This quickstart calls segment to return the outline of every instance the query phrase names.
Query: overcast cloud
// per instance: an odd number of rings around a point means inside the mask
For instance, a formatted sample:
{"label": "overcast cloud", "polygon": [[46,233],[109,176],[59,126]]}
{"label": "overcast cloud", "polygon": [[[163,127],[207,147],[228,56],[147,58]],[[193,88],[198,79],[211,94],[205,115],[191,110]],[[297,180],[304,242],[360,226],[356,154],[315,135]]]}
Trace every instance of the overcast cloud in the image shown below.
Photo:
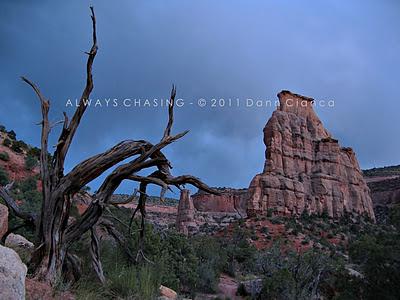
{"label": "overcast cloud", "polygon": [[[74,108],[66,105],[66,101],[80,96],[85,80],[85,51],[89,50],[91,33],[89,5],[95,5],[98,24],[99,51],[94,64],[95,88],[91,98],[127,98],[167,98],[173,82],[178,86],[178,97],[185,100],[185,106],[177,108],[174,132],[189,129],[189,134],[166,151],[174,166],[173,174],[192,173],[213,186],[246,187],[254,175],[263,169],[265,148],[262,139],[262,129],[273,111],[272,107],[201,108],[196,103],[199,98],[275,99],[279,90],[286,89],[318,99],[335,100],[335,108],[318,107],[317,111],[325,126],[345,146],[353,147],[363,168],[400,164],[399,116],[400,106],[398,89],[400,81],[400,1],[375,1],[196,1],[171,0],[137,1],[3,1],[0,5],[0,123],[17,132],[18,138],[39,146],[40,128],[34,124],[40,120],[39,105],[32,91],[18,79],[23,74],[38,84],[45,95],[52,100],[51,119],[59,120],[64,109],[71,116]],[[88,156],[103,151],[122,139],[146,139],[155,142],[160,139],[166,120],[166,109],[158,107],[120,107],[89,108],[71,149],[67,164],[68,168]],[[133,186],[125,184],[119,191],[128,192]],[[96,188],[98,181],[91,185]]]}

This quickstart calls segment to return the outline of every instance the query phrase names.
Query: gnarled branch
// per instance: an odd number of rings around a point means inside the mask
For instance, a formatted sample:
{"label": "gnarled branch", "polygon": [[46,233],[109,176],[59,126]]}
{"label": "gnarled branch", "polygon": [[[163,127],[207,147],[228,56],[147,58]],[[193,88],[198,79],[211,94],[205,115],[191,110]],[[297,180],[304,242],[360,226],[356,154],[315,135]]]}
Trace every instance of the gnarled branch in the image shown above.
{"label": "gnarled branch", "polygon": [[103,285],[105,283],[105,279],[104,275],[101,261],[100,256],[100,248],[99,239],[96,230],[96,226],[95,226],[90,229],[91,235],[90,252],[92,260],[92,265],[98,278]]}
{"label": "gnarled branch", "polygon": [[[54,154],[55,160],[55,173],[56,179],[63,175],[65,158],[81,120],[81,119],[85,112],[87,107],[86,102],[89,98],[94,86],[93,81],[92,71],[92,67],[98,48],[97,42],[96,23],[96,19],[93,7],[90,7],[92,24],[93,40],[92,46],[89,52],[85,52],[88,56],[86,67],[86,85],[80,98],[79,105],[76,110],[68,126],[65,126],[64,127],[60,135],[57,148]],[[65,125],[67,124],[69,119],[65,118],[66,120]]]}
{"label": "gnarled branch", "polygon": [[12,196],[10,195],[9,190],[7,187],[1,187],[0,185],[0,197],[3,198],[6,203],[8,207],[17,217],[22,219],[33,226],[37,225],[36,224],[37,217],[35,214],[23,211],[20,208],[16,203]]}

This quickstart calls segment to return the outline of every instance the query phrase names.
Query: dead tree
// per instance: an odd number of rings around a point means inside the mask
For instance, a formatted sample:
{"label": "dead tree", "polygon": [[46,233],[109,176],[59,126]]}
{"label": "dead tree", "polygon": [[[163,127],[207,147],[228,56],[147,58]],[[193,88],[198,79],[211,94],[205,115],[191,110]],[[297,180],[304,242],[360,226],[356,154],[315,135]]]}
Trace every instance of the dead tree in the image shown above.
{"label": "dead tree", "polygon": [[[90,232],[92,239],[90,252],[94,258],[93,265],[101,280],[104,281],[99,255],[98,240],[94,227],[102,223],[111,234],[118,235],[110,222],[102,219],[102,215],[107,205],[112,204],[111,197],[123,181],[130,180],[138,182],[140,195],[139,203],[137,209],[142,215],[142,230],[144,235],[144,228],[146,189],[149,184],[161,186],[161,198],[170,186],[175,186],[179,188],[185,184],[190,184],[200,189],[213,193],[218,193],[203,183],[197,178],[189,175],[174,177],[171,173],[171,164],[163,153],[163,148],[186,135],[187,131],[172,136],[171,131],[173,123],[174,103],[177,88],[172,88],[168,113],[168,122],[161,140],[154,144],[145,140],[125,140],[104,152],[89,158],[76,165],[68,174],[63,173],[65,160],[81,120],[87,108],[85,102],[89,97],[93,88],[92,66],[98,50],[96,31],[96,19],[94,11],[91,6],[91,13],[93,36],[93,42],[90,51],[86,52],[88,56],[86,68],[86,83],[78,106],[70,120],[64,112],[63,126],[54,153],[49,162],[48,141],[49,135],[54,126],[49,121],[50,101],[45,98],[37,86],[27,78],[21,77],[35,92],[40,102],[42,115],[41,133],[40,173],[42,184],[43,200],[39,216],[26,212],[22,212],[12,197],[8,187],[0,187],[0,195],[16,216],[31,224],[36,224],[39,243],[33,256],[34,268],[37,279],[53,284],[58,277],[66,267],[75,272],[79,272],[78,259],[69,252],[71,245],[82,237],[86,232]],[[98,190],[93,196],[93,200],[80,218],[69,224],[72,201],[72,196],[111,167],[116,167],[105,179]],[[140,176],[136,174],[143,170],[152,168],[156,170],[147,176]],[[117,165],[128,158],[132,159],[127,163]],[[140,248],[138,254],[143,255]]]}

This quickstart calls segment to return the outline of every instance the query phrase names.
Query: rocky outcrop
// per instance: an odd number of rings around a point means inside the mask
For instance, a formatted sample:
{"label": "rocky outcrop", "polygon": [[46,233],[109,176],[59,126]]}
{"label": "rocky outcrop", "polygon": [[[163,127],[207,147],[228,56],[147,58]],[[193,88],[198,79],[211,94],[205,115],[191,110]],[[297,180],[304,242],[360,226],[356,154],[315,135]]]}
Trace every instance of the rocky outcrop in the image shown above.
{"label": "rocky outcrop", "polygon": [[173,290],[169,288],[162,285],[159,287],[159,291],[160,297],[157,299],[162,300],[173,300],[177,299],[178,296],[176,292]]}
{"label": "rocky outcrop", "polygon": [[25,279],[27,271],[27,267],[23,264],[17,253],[13,250],[6,247],[0,246],[0,299],[5,300],[21,300],[25,299]]}
{"label": "rocky outcrop", "polygon": [[10,233],[7,237],[5,241],[5,246],[12,249],[17,252],[17,253],[23,262],[26,263],[30,261],[32,254],[34,250],[34,244],[21,235]]}
{"label": "rocky outcrop", "polygon": [[200,190],[192,196],[194,206],[197,211],[202,212],[218,212],[237,213],[244,217],[246,216],[246,212],[248,195],[248,189],[219,188],[215,188],[220,192],[220,195],[209,194],[209,193]]}
{"label": "rocky outcrop", "polygon": [[369,178],[365,178],[371,191],[371,195],[372,201],[374,206],[387,206],[400,204],[400,177],[389,178],[383,178],[380,180],[372,180]]}
{"label": "rocky outcrop", "polygon": [[365,178],[369,187],[371,192],[371,196],[374,208],[375,216],[378,223],[385,224],[389,223],[390,219],[390,213],[392,209],[400,204],[400,176],[381,176],[377,177],[369,177]]}
{"label": "rocky outcrop", "polygon": [[313,99],[292,93],[288,91],[283,91],[278,94],[280,105],[267,123],[264,129],[264,142],[266,146],[266,158],[264,171],[253,179],[249,188],[249,200],[247,206],[247,212],[250,217],[272,210],[284,215],[298,215],[304,212],[311,214],[321,214],[325,212],[332,217],[339,217],[346,212],[354,212],[360,214],[366,214],[374,220],[374,213],[368,188],[362,176],[354,151],[350,148],[342,148],[339,144],[324,127],[313,109]]}
{"label": "rocky outcrop", "polygon": [[0,204],[0,240],[8,230],[8,209],[6,205]]}
{"label": "rocky outcrop", "polygon": [[196,223],[194,218],[195,210],[192,199],[190,195],[190,191],[185,189],[181,191],[179,203],[178,207],[178,211],[176,223],[176,227],[178,231],[184,233],[186,235],[197,231],[198,227]]}
{"label": "rocky outcrop", "polygon": [[[191,197],[189,190],[182,190],[178,207],[176,226],[178,231],[187,235],[191,235],[201,233],[212,233],[220,230],[235,221],[244,217],[245,213],[242,208],[242,216],[234,205],[234,201],[235,197],[227,195],[223,196],[224,193],[220,196],[214,198],[210,195],[205,193],[198,193]],[[204,202],[207,200],[211,202],[216,200],[216,204]],[[194,203],[196,200],[199,211],[196,207]],[[230,200],[226,202],[225,200]]]}

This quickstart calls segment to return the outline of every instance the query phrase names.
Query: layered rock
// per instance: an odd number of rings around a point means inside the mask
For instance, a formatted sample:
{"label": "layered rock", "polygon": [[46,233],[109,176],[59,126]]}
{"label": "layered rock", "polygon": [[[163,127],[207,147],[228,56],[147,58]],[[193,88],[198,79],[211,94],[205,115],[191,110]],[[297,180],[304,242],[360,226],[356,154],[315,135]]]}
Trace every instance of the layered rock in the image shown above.
{"label": "layered rock", "polygon": [[298,215],[304,212],[311,214],[321,214],[325,212],[332,217],[339,217],[346,212],[354,212],[360,214],[365,214],[374,220],[374,213],[368,188],[362,176],[354,151],[350,148],[342,148],[325,128],[313,109],[313,99],[292,93],[288,91],[283,91],[278,94],[280,105],[267,123],[264,129],[264,142],[266,146],[266,159],[263,172],[255,176],[249,187],[249,199],[247,205],[247,212],[249,216],[253,216],[264,213],[270,209],[284,215]]}
{"label": "layered rock", "polygon": [[218,212],[237,213],[244,217],[246,213],[248,194],[248,189],[219,188],[215,188],[220,192],[220,195],[209,194],[209,193],[200,190],[192,196],[194,206],[197,211],[202,212]]}
{"label": "layered rock", "polygon": [[[235,221],[244,217],[245,216],[244,203],[239,205],[240,201],[245,201],[240,197],[244,197],[244,193],[246,190],[239,192],[233,195],[229,194],[228,190],[222,191],[220,196],[215,196],[201,192],[196,193],[192,198],[188,190],[182,190],[178,207],[176,226],[178,231],[187,235],[191,235],[201,233],[209,233],[218,231]],[[228,189],[232,191],[233,189]]]}
{"label": "layered rock", "polygon": [[197,230],[197,225],[194,218],[195,210],[192,199],[190,196],[190,191],[185,189],[181,191],[176,222],[176,227],[178,231],[183,233],[187,235]]}
{"label": "layered rock", "polygon": [[400,176],[389,176],[385,177],[367,177],[366,180],[371,192],[372,203],[373,203],[375,215],[377,222],[385,224],[390,221],[390,213],[392,209],[400,204]]}

